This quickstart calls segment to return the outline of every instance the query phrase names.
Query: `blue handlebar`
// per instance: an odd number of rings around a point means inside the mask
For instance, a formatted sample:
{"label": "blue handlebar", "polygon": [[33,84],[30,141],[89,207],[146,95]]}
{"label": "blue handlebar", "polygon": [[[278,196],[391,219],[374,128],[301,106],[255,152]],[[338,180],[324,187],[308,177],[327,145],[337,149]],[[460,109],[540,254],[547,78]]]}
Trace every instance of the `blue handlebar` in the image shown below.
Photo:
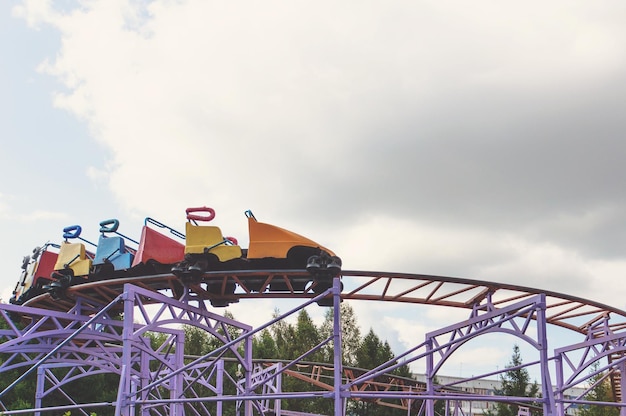
{"label": "blue handlebar", "polygon": [[63,229],[63,238],[68,239],[79,238],[80,235],[82,231],[82,227],[79,225],[72,225],[64,228]]}
{"label": "blue handlebar", "polygon": [[104,220],[98,224],[101,226],[99,232],[104,233],[113,233],[117,231],[119,227],[119,220],[115,219],[107,219],[109,220]]}

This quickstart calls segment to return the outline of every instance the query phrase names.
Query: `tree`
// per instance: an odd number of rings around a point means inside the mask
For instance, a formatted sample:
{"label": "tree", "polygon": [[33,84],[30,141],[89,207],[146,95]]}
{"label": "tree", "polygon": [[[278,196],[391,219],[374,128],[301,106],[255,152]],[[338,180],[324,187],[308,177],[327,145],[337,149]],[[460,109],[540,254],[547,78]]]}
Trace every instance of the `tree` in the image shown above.
{"label": "tree", "polygon": [[[615,400],[611,391],[610,380],[606,377],[606,373],[598,372],[599,364],[600,363],[596,362],[592,365],[590,372],[592,375],[588,382],[589,392],[585,395],[585,400],[603,402],[612,402]],[[619,416],[619,408],[610,406],[600,405],[590,405],[580,407],[578,414],[580,416]]]}
{"label": "tree", "polygon": [[[538,397],[539,385],[535,382],[530,385],[530,377],[527,369],[522,367],[523,363],[520,353],[518,345],[514,345],[511,360],[506,367],[510,369],[500,376],[501,386],[499,389],[494,389],[494,394],[502,396],[527,397]],[[485,413],[489,416],[516,416],[519,408],[519,404],[512,404],[497,402],[495,409],[495,414],[491,409]]]}
{"label": "tree", "polygon": [[[294,336],[295,345],[294,352],[296,357],[303,354],[320,343],[321,337],[318,329],[305,309],[302,309],[299,313],[297,319]],[[321,361],[323,358],[320,352],[318,351],[305,357],[305,361]]]}
{"label": "tree", "polygon": [[[356,366],[367,370],[376,368],[380,365],[388,362],[393,363],[395,357],[388,342],[386,341],[382,342],[370,327],[369,331],[364,337],[360,346],[356,352]],[[371,415],[386,416],[405,414],[405,411],[384,406],[372,401],[359,400],[361,401],[352,401],[348,404],[353,414],[360,416],[367,416]],[[401,366],[393,372],[399,376],[406,376],[411,374],[407,366]]]}
{"label": "tree", "polygon": [[265,329],[253,338],[253,357],[259,359],[274,359],[278,357],[277,351],[277,347],[273,337],[271,333],[268,329]]}
{"label": "tree", "polygon": [[[361,344],[361,334],[353,308],[348,304],[342,303],[340,307],[342,342],[342,360],[343,364],[353,366],[356,362],[356,353]],[[334,317],[334,308],[328,308],[325,314],[325,318],[320,329],[320,333],[323,338],[327,338],[333,335]],[[325,359],[329,362],[333,362],[333,345],[331,341],[324,350]]]}
{"label": "tree", "polygon": [[[275,358],[290,360],[296,358],[294,348],[295,330],[292,325],[284,320],[280,320],[271,326],[271,332],[275,342],[277,355]],[[272,317],[276,318],[280,316],[280,310],[275,309]]]}
{"label": "tree", "polygon": [[387,341],[383,343],[378,336],[374,333],[373,329],[370,328],[369,332],[365,336],[359,348],[356,352],[356,365],[361,368],[368,369],[372,369],[388,361],[392,360],[394,356]]}
{"label": "tree", "polygon": [[185,337],[184,351],[186,355],[199,356],[205,355],[210,351],[209,346],[209,337],[207,332],[200,328],[196,327],[192,325],[183,325]]}

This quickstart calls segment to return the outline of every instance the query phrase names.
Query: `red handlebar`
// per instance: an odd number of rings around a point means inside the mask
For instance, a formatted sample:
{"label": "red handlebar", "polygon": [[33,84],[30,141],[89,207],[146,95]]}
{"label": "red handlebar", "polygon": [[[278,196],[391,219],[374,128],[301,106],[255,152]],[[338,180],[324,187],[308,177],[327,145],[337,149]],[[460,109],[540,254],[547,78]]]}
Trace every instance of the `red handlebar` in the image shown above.
{"label": "red handlebar", "polygon": [[[214,219],[215,213],[214,209],[207,207],[198,207],[196,208],[187,208],[186,210],[187,216],[187,220],[204,221],[210,221]],[[207,215],[203,215],[191,214],[194,212],[204,212],[209,214]]]}

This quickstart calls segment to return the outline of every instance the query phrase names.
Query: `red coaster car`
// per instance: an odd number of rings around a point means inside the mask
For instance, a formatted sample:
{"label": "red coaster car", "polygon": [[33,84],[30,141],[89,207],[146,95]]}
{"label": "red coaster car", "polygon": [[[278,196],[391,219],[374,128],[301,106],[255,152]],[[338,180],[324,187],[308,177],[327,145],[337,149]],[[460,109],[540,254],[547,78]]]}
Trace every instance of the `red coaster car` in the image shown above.
{"label": "red coaster car", "polygon": [[15,288],[9,302],[13,304],[23,304],[26,300],[46,292],[45,286],[49,285],[53,280],[51,277],[59,253],[51,249],[59,249],[58,245],[50,243],[46,243],[41,247],[36,247],[31,255],[24,257],[22,264],[22,272]]}

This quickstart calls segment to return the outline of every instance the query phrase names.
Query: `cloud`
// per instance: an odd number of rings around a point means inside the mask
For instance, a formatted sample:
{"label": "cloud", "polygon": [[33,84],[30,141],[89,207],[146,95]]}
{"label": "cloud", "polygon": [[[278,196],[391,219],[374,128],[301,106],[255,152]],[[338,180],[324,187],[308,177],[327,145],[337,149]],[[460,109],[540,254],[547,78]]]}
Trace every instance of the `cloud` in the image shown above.
{"label": "cloud", "polygon": [[[350,8],[321,3],[273,8],[257,5],[218,5],[200,2],[175,3],[155,1],[142,11],[123,1],[95,2],[62,16],[47,9],[48,22],[57,26],[63,35],[63,47],[56,60],[43,68],[63,81],[68,90],[57,95],[56,104],[87,120],[95,136],[112,150],[110,189],[128,204],[138,206],[158,190],[190,192],[195,188],[223,199],[240,200],[231,193],[239,183],[250,200],[263,198],[254,185],[261,183],[278,196],[292,195],[295,204],[320,206],[320,192],[349,206],[369,201],[377,210],[388,208],[405,215],[397,206],[431,216],[442,203],[457,202],[458,209],[478,220],[495,213],[505,203],[535,201],[516,215],[532,215],[555,199],[546,194],[551,187],[567,184],[566,177],[576,178],[588,144],[553,135],[572,115],[589,109],[580,101],[588,86],[615,74],[616,62],[605,62],[619,51],[614,25],[603,29],[568,12],[561,19],[553,20],[560,7],[535,16],[528,6],[509,9],[489,3],[496,16],[488,18],[474,9],[457,3],[453,9],[421,2],[417,5],[395,2],[385,6]],[[619,154],[622,141],[610,142],[598,156]],[[24,16],[46,20],[43,10],[30,5]],[[143,191],[126,185],[127,177],[143,179]],[[579,186],[559,191],[572,199]],[[475,201],[494,200],[493,209]],[[371,189],[381,194],[371,202]],[[562,174],[554,171],[554,162],[559,163]],[[528,126],[540,118],[541,126]],[[585,47],[587,41],[602,47]],[[591,79],[580,88],[575,83]]]}
{"label": "cloud", "polygon": [[8,197],[0,192],[0,216],[1,218],[5,218],[8,216],[7,212],[8,210],[8,206],[6,202],[4,200]]}
{"label": "cloud", "polygon": [[186,206],[212,205],[218,210],[218,221],[241,240],[246,233],[243,211],[251,207],[260,219],[308,235],[336,251],[350,268],[430,273],[511,282],[597,294],[608,303],[620,301],[624,293],[604,289],[622,272],[626,204],[622,178],[626,176],[624,130],[625,56],[624,6],[621,2],[583,3],[566,2],[505,4],[496,1],[439,3],[426,1],[278,3],[259,3],[93,1],[60,10],[50,3],[28,0],[14,10],[31,26],[52,25],[62,37],[58,54],[39,68],[61,83],[53,102],[85,123],[108,157],[106,167],[89,169],[88,176],[135,218],[151,214],[176,227]]}
{"label": "cloud", "polygon": [[0,219],[4,220],[17,222],[22,224],[27,223],[36,223],[49,220],[67,219],[67,215],[59,211],[45,210],[33,208],[23,209],[24,201],[20,198],[14,195],[9,195],[0,193]]}

